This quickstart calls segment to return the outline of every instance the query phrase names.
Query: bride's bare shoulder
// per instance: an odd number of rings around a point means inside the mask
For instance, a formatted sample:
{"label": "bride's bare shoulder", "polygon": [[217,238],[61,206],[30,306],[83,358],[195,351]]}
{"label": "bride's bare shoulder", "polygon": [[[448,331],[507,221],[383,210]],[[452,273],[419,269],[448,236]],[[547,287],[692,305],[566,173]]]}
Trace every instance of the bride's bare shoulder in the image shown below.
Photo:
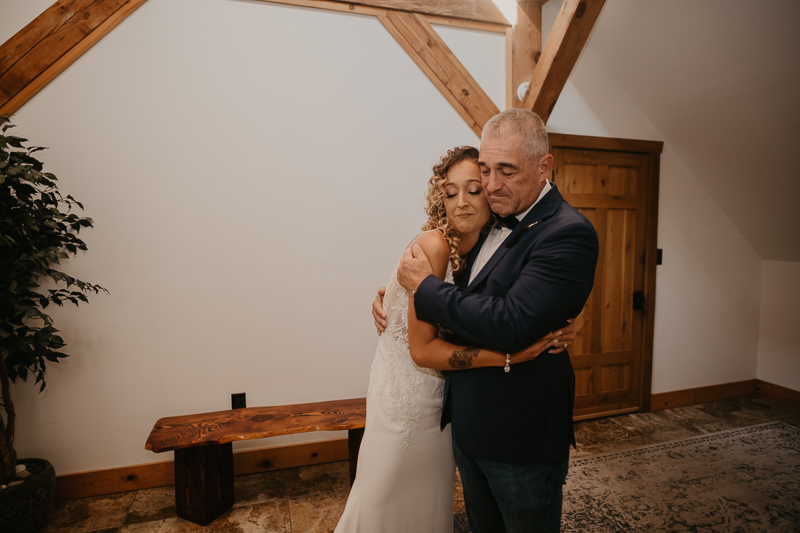
{"label": "bride's bare shoulder", "polygon": [[429,252],[434,253],[444,253],[449,254],[449,245],[439,230],[431,230],[425,231],[417,235],[409,245],[409,247],[415,244],[420,245],[426,253],[426,256]]}
{"label": "bride's bare shoulder", "polygon": [[409,246],[417,244],[421,247],[437,274],[441,271],[443,278],[443,273],[450,258],[450,250],[447,242],[439,231],[435,230],[430,230],[421,233],[415,238]]}

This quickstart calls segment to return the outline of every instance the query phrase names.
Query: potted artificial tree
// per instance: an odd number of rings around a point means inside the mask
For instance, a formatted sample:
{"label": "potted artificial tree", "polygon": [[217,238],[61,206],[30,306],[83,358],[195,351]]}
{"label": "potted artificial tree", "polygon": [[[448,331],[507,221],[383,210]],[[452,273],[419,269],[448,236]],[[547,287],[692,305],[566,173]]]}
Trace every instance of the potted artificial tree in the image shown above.
{"label": "potted artificial tree", "polygon": [[18,459],[14,446],[16,414],[10,393],[10,383],[19,378],[25,382],[29,376],[44,390],[46,363],[68,356],[60,351],[65,345],[46,310],[50,304],[62,306],[66,303],[88,302],[86,294],[107,290],[77,279],[59,270],[61,260],[88,248],[78,236],[79,229],[92,226],[92,220],[73,213],[75,209],[83,210],[82,204],[70,196],[63,197],[56,185],[57,178],[52,174],[42,172],[43,166],[33,155],[44,148],[24,146],[26,139],[6,134],[12,126],[5,117],[0,117],[2,128],[0,135],[0,393],[0,531],[7,533],[26,533],[38,531],[45,525],[52,504],[55,486],[55,472],[49,462],[41,459]]}

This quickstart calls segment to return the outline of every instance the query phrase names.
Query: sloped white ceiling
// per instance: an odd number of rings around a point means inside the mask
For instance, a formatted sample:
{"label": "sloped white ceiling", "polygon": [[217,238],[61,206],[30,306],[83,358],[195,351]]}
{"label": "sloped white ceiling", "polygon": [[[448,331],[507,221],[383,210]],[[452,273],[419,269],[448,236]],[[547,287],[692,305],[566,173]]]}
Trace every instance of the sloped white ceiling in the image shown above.
{"label": "sloped white ceiling", "polygon": [[800,261],[800,3],[796,0],[608,0],[587,44],[646,115],[764,260]]}

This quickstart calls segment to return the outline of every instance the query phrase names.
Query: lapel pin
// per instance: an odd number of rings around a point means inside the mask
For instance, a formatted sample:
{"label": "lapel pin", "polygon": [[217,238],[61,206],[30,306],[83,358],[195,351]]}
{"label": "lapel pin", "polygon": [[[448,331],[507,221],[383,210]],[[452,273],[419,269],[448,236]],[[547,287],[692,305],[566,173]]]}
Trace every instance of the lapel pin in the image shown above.
{"label": "lapel pin", "polygon": [[511,239],[509,241],[505,246],[507,248],[511,248],[516,245],[527,232],[539,223],[539,221],[536,221],[531,224],[526,226],[518,233]]}

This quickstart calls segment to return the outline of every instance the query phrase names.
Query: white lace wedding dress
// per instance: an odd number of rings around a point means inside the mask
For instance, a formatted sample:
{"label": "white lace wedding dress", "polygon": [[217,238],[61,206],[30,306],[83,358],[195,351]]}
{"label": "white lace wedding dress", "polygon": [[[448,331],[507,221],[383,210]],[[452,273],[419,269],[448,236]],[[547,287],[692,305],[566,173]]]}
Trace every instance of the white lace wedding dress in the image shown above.
{"label": "white lace wedding dress", "polygon": [[[356,478],[335,533],[453,533],[453,501],[455,466],[452,449],[450,426],[441,431],[440,426],[444,381],[438,371],[417,367],[409,354],[407,325],[408,311],[408,294],[396,281],[396,269],[386,289],[384,304],[388,325],[379,340],[372,366],[367,396],[367,416],[364,436],[360,448]],[[452,273],[448,264],[446,281],[452,282]]]}

